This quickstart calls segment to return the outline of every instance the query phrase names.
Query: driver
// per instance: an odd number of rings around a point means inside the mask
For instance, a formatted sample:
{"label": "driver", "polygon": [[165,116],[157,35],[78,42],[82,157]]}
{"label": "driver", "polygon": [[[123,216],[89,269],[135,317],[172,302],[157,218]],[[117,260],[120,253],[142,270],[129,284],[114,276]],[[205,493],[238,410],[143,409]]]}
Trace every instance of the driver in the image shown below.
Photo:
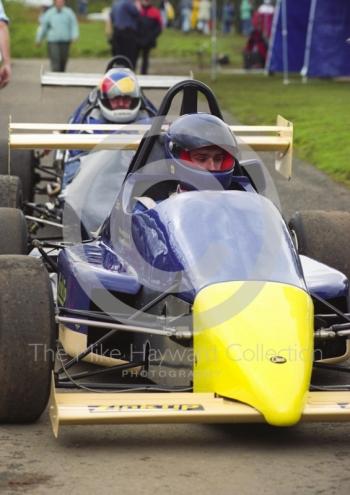
{"label": "driver", "polygon": [[[225,157],[225,151],[218,146],[205,146],[205,147],[192,150],[187,153],[188,157],[183,159],[187,161],[189,165],[194,167],[194,168],[211,171],[211,172],[218,171],[222,170]],[[233,157],[230,156],[232,159],[233,162]]]}
{"label": "driver", "polygon": [[179,177],[181,182],[187,182],[188,190],[199,189],[229,189],[231,184],[234,171],[239,153],[237,141],[227,124],[214,115],[205,113],[182,115],[170,125],[165,141],[165,155],[175,165],[176,173]]}
{"label": "driver", "polygon": [[[146,109],[142,109],[142,97],[140,88],[135,74],[129,68],[113,68],[108,70],[101,80],[97,88],[93,90],[85,101],[80,106],[72,116],[70,123],[95,124],[128,124],[142,121],[146,123],[149,121],[150,112]],[[80,161],[78,157],[82,152],[81,150],[73,150],[69,152],[69,157],[65,164],[62,182],[62,189],[72,182],[80,168]],[[105,133],[107,131],[94,131]]]}
{"label": "driver", "polygon": [[107,71],[96,88],[92,90],[88,97],[78,108],[72,117],[71,123],[88,123],[92,124],[97,123],[104,124],[115,123],[120,124],[133,122],[142,118],[148,117],[148,114],[141,111],[141,91],[136,76],[130,69],[124,68],[113,68]]}
{"label": "driver", "polygon": [[137,202],[147,208],[155,206],[156,202],[177,193],[196,190],[227,190],[231,189],[234,171],[239,169],[238,159],[239,153],[237,141],[227,124],[217,117],[206,113],[184,115],[175,120],[170,126],[163,140],[165,158],[164,163],[158,162],[154,165],[159,175],[172,179],[162,183],[158,183],[147,190],[145,196],[135,198]]}

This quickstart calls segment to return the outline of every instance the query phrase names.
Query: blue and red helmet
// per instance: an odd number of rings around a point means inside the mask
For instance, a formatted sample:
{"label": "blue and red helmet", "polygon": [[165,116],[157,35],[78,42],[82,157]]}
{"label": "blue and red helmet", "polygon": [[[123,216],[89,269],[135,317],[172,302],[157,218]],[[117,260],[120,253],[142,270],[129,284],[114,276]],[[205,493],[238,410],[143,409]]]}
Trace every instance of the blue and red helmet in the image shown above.
{"label": "blue and red helmet", "polygon": [[[230,187],[236,161],[239,154],[238,144],[235,137],[227,125],[218,117],[205,113],[183,115],[175,120],[169,127],[165,140],[165,149],[166,157],[171,159],[177,167],[177,175],[183,176],[182,182],[193,188],[198,184],[203,184],[205,189],[208,177],[211,184],[215,183],[214,177],[218,182],[217,186],[226,189]],[[213,160],[205,161],[205,155],[214,156],[219,153],[219,158],[214,164]],[[202,160],[203,164],[197,161],[195,152]]]}
{"label": "blue and red helmet", "polygon": [[130,69],[124,68],[112,68],[105,74],[100,83],[98,89],[98,104],[104,117],[109,121],[117,123],[129,123],[135,120],[141,106],[141,91],[136,76]]}

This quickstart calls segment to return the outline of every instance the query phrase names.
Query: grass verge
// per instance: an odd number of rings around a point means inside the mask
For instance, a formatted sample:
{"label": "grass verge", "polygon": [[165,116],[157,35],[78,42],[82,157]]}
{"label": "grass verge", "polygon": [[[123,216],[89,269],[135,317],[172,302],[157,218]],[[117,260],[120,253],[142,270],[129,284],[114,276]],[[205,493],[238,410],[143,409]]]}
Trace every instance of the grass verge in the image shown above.
{"label": "grass verge", "polygon": [[236,117],[245,124],[274,124],[278,113],[294,123],[295,129],[294,144],[298,157],[313,164],[339,181],[345,182],[350,186],[350,142],[349,135],[350,131],[349,116],[350,107],[349,92],[349,83],[342,83],[329,80],[311,80],[306,84],[301,83],[300,77],[292,78],[291,84],[284,86],[280,76],[267,77],[262,75],[225,76],[221,75],[217,82],[211,83],[208,77],[206,80],[220,99],[222,107]]}

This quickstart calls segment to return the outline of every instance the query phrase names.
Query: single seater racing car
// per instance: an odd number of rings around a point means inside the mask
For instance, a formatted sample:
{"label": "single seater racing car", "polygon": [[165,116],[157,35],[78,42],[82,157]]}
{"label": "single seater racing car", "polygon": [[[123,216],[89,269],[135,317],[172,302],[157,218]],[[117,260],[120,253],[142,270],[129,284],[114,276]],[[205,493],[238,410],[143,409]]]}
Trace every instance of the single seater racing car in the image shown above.
{"label": "single seater racing car", "polygon": [[[71,224],[67,241],[62,243],[37,243],[43,259],[6,255],[0,256],[0,329],[1,335],[0,374],[3,385],[0,397],[0,421],[34,421],[45,409],[51,388],[50,413],[55,435],[61,424],[88,424],[160,422],[265,422],[277,426],[293,425],[299,421],[348,421],[350,417],[350,385],[319,385],[311,381],[313,367],[347,371],[334,363],[348,358],[348,338],[350,334],[348,253],[343,242],[350,230],[350,215],[346,213],[298,213],[288,227],[276,206],[261,193],[261,163],[236,163],[230,184],[224,190],[209,174],[203,174],[191,188],[183,190],[183,184],[189,181],[163,149],[173,150],[177,139],[169,140],[173,127],[162,128],[174,96],[183,92],[183,117],[197,114],[196,100],[199,92],[207,98],[211,115],[222,122],[222,114],[210,89],[198,81],[186,81],[171,88],[162,103],[158,116],[142,140],[116,195],[114,206],[102,225],[87,238],[76,239],[81,233],[79,222]],[[290,125],[279,125],[272,130],[278,135],[266,140],[267,129],[259,128],[246,141],[285,152],[283,170],[290,174],[291,132]],[[44,264],[57,275],[57,291],[54,305],[50,281]],[[338,251],[333,258],[330,247],[334,241],[325,239],[324,228],[337,236]],[[216,140],[213,126],[206,138]],[[323,252],[330,254],[326,265]]]}

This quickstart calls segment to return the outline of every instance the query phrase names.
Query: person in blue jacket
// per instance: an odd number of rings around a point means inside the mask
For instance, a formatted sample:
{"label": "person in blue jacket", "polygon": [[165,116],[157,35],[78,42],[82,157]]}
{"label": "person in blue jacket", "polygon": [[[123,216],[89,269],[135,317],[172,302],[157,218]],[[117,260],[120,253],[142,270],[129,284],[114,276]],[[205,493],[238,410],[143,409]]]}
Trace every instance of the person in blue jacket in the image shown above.
{"label": "person in blue jacket", "polygon": [[130,60],[132,68],[135,69],[139,50],[137,39],[140,27],[141,9],[140,0],[116,0],[111,7],[110,18],[113,32],[112,37],[112,56],[121,55],[126,57]]}

